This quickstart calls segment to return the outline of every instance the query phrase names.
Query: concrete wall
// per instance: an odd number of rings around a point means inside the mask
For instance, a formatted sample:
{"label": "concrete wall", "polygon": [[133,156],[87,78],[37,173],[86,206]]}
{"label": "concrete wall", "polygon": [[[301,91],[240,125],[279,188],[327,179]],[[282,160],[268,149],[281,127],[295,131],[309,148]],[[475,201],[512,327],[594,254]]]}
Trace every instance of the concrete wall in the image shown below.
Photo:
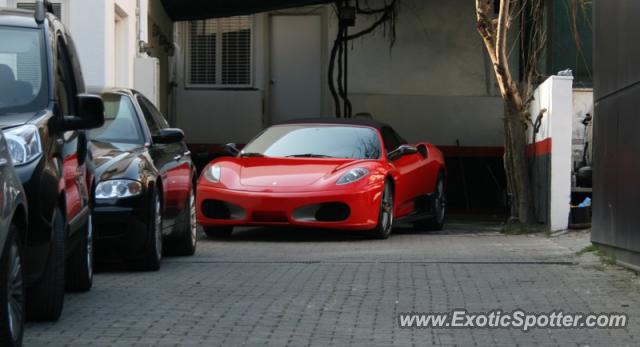
{"label": "concrete wall", "polygon": [[[536,135],[536,142],[531,144],[530,149],[533,171],[532,181],[539,220],[547,225],[551,231],[565,230],[568,226],[571,198],[572,149],[573,121],[572,77],[552,76],[539,86],[535,92],[530,111],[535,119],[541,110],[545,110],[539,131]],[[529,138],[533,138],[531,128],[529,128]]]}
{"label": "concrete wall", "polygon": [[[439,145],[455,146],[457,141],[463,146],[501,147],[503,143],[502,122],[503,106],[496,92],[494,78],[475,28],[474,4],[466,0],[454,0],[443,2],[408,0],[402,1],[397,24],[397,41],[391,50],[382,29],[375,33],[357,40],[350,46],[349,69],[350,95],[355,112],[370,112],[377,119],[391,123],[410,141],[428,140]],[[254,36],[254,84],[252,90],[220,90],[190,89],[185,87],[185,24],[179,24],[178,42],[182,50],[178,60],[177,125],[185,130],[189,143],[205,143],[246,142],[264,126],[269,124],[269,87],[266,81],[268,77],[269,27],[269,14],[255,15]],[[289,14],[315,12],[324,15],[326,53],[331,49],[336,32],[336,17],[328,5],[277,12]],[[323,115],[330,116],[333,112],[333,104],[325,82],[323,88]],[[358,27],[350,29],[354,32],[368,25],[366,16],[358,16]],[[382,1],[369,1],[373,8]],[[517,69],[517,56],[513,61]],[[328,56],[324,56],[323,61],[328,61]]]}

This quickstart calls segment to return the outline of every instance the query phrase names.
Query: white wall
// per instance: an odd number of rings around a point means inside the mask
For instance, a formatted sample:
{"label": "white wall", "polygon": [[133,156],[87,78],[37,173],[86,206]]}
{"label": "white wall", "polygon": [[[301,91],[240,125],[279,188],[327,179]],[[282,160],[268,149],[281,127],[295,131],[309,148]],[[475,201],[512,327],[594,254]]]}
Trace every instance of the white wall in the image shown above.
{"label": "white wall", "polygon": [[[455,146],[458,139],[461,146],[503,146],[502,114],[503,106],[496,93],[494,78],[475,27],[474,3],[464,0],[452,0],[444,2],[410,0],[402,1],[397,24],[397,40],[393,48],[389,49],[389,41],[379,32],[357,40],[350,45],[349,90],[355,112],[371,112],[377,120],[391,122],[409,141],[426,140],[441,145]],[[197,90],[185,88],[185,26],[180,24],[179,42],[183,51],[180,55],[178,68],[177,125],[185,130],[189,143],[206,143],[245,142],[254,136],[263,126],[269,124],[269,85],[265,82],[268,78],[269,26],[268,14],[256,15],[254,30],[254,87],[253,91]],[[314,12],[323,14],[326,26],[323,62],[328,62],[328,54],[335,38],[336,20],[333,10],[325,5],[277,12],[289,14]],[[333,103],[325,80],[323,84],[323,116],[333,115]],[[354,32],[367,25],[364,15],[357,18],[358,27],[349,29]],[[374,0],[369,2],[374,8],[380,1]],[[325,63],[323,75],[327,76]]]}
{"label": "white wall", "polygon": [[550,172],[541,173],[549,176],[549,187],[540,187],[541,189],[550,188],[549,203],[541,205],[549,207],[549,227],[551,231],[555,231],[567,229],[570,210],[571,194],[572,152],[573,118],[572,77],[552,76],[537,88],[534,95],[534,100],[531,105],[530,112],[535,119],[541,110],[546,109],[539,132],[536,137],[537,142],[551,138],[551,155],[549,168]]}
{"label": "white wall", "polygon": [[265,74],[267,15],[261,14],[254,17],[254,74],[253,88],[244,90],[220,90],[189,88],[186,87],[185,71],[186,43],[186,23],[181,23],[176,26],[176,35],[179,39],[180,52],[178,56],[176,102],[176,126],[184,130],[188,143],[209,144],[222,144],[231,142],[246,143],[263,128],[264,115],[263,110],[265,99]]}

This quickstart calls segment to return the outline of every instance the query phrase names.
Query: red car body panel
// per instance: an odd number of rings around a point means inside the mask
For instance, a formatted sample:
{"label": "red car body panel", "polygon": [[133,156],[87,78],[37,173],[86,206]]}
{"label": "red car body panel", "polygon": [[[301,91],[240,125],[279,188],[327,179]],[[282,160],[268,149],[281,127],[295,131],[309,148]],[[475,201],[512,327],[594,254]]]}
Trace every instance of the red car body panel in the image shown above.
{"label": "red car body panel", "polygon": [[[389,160],[383,147],[380,159],[369,160],[310,158],[238,157],[220,158],[211,162],[205,169],[217,164],[221,169],[220,182],[211,182],[202,173],[198,182],[196,200],[198,223],[205,227],[256,225],[266,226],[283,225],[352,230],[371,230],[377,225],[383,188],[386,178],[394,182],[395,199],[394,214],[397,219],[409,215],[416,209],[415,202],[417,198],[434,192],[437,178],[440,171],[446,174],[443,154],[433,145],[419,142],[416,146],[425,146],[427,157],[420,153],[406,155],[394,161]],[[339,222],[309,221],[295,217],[295,211],[307,206],[337,202],[349,205],[350,213],[348,218]],[[208,219],[203,211],[203,203],[208,200],[216,200],[242,207],[245,212],[241,217],[232,219]],[[337,181],[343,174],[356,167],[369,169],[369,175],[358,181],[344,185],[336,185]]]}
{"label": "red car body panel", "polygon": [[193,169],[187,162],[183,162],[167,170],[163,177],[163,194],[164,209],[170,211],[181,211],[188,209],[189,195],[192,190],[193,179],[194,175]]}

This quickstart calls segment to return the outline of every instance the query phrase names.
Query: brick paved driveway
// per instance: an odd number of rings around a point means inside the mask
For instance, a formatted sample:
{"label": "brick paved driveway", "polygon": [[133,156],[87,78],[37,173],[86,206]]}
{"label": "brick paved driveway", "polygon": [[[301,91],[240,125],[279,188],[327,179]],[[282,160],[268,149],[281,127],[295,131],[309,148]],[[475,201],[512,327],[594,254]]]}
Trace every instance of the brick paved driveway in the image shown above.
{"label": "brick paved driveway", "polygon": [[[223,345],[228,346],[245,345],[392,346],[443,344],[472,345],[640,345],[640,287],[629,272],[615,269],[599,270],[600,263],[591,254],[577,258],[574,252],[587,245],[586,233],[574,233],[554,238],[543,236],[503,236],[489,226],[454,225],[442,233],[415,233],[401,229],[387,241],[366,240],[355,234],[313,231],[249,229],[236,232],[230,240],[201,240],[195,257],[166,259],[160,271],[155,273],[105,272],[97,274],[92,292],[85,294],[68,294],[62,319],[56,323],[29,323],[25,337],[25,345]],[[560,309],[573,312],[628,312],[631,326],[624,330],[536,330],[526,333],[513,330],[465,330],[425,329],[409,330],[399,328],[396,315],[401,312],[440,312],[462,307],[470,311],[506,310],[549,311]]]}

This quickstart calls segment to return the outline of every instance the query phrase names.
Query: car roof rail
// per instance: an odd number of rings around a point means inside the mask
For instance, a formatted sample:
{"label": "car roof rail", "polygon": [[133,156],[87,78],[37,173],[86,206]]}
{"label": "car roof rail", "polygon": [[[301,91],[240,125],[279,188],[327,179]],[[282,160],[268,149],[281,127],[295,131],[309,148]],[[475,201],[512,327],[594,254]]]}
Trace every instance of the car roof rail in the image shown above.
{"label": "car roof rail", "polygon": [[38,24],[42,24],[44,22],[46,15],[47,11],[49,13],[54,13],[53,5],[47,0],[36,0],[35,7],[35,16],[34,14],[35,19]]}

